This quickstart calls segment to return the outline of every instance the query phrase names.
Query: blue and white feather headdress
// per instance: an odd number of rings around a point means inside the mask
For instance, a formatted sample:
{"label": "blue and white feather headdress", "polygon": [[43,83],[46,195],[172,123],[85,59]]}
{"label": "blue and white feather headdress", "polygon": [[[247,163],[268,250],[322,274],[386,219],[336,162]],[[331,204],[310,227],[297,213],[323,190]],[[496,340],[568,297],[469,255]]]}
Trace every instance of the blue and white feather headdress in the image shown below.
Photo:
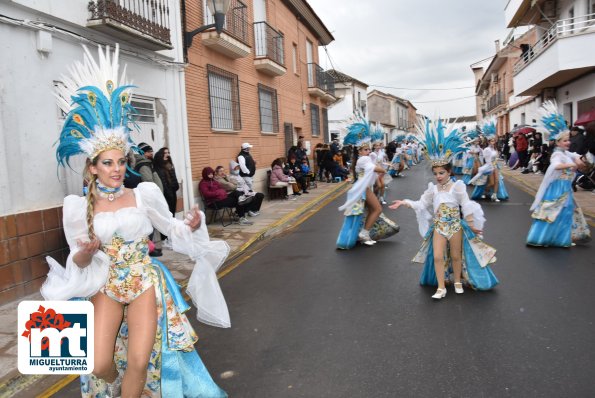
{"label": "blue and white feather headdress", "polygon": [[379,123],[372,129],[371,136],[371,140],[372,144],[381,143],[383,143],[385,134],[383,129],[381,125]]}
{"label": "blue and white feather headdress", "polygon": [[371,135],[371,127],[369,121],[362,116],[359,113],[354,115],[351,119],[352,122],[346,126],[347,133],[344,139],[343,145],[353,145],[359,148],[360,147],[369,146],[372,138]]}
{"label": "blue and white feather headdress", "polygon": [[564,133],[568,133],[568,127],[564,117],[558,110],[557,103],[554,101],[547,101],[542,104],[538,111],[539,113],[538,125],[544,133],[544,137],[547,140],[558,140]]}
{"label": "blue and white feather headdress", "polygon": [[447,126],[440,118],[436,121],[420,118],[417,123],[416,128],[418,133],[414,138],[424,147],[423,151],[425,155],[431,162],[431,166],[443,166],[449,163],[454,155],[467,150],[469,145],[465,140],[466,134],[458,130],[455,125]]}
{"label": "blue and white feather headdress", "polygon": [[69,159],[74,155],[85,154],[89,159],[93,159],[103,151],[117,149],[127,153],[134,144],[130,137],[130,130],[131,116],[136,112],[130,103],[131,87],[125,79],[125,67],[121,75],[118,74],[119,47],[117,43],[113,55],[108,45],[104,50],[98,45],[98,64],[84,45],[84,63],[76,62],[69,70],[71,77],[62,76],[64,85],[57,88],[56,96],[58,100],[58,105],[67,116],[59,138],[56,156],[59,164],[63,166],[69,164]]}
{"label": "blue and white feather headdress", "polygon": [[482,133],[486,138],[491,139],[495,137],[496,137],[497,133],[496,124],[497,126],[497,120],[495,116],[484,118],[480,124],[480,128]]}

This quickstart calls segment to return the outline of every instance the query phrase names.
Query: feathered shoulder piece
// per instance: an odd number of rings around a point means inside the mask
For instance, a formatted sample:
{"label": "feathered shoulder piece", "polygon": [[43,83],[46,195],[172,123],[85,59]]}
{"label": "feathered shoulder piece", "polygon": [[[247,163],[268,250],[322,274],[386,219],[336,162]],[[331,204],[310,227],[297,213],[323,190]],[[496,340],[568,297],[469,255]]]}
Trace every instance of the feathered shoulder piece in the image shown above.
{"label": "feathered shoulder piece", "polygon": [[448,126],[440,119],[436,121],[420,118],[417,123],[416,128],[418,133],[414,138],[424,147],[423,151],[425,155],[431,162],[432,166],[443,166],[449,163],[451,159],[455,154],[466,151],[469,145],[465,140],[466,134],[455,127],[454,125]]}
{"label": "feathered shoulder piece", "polygon": [[496,137],[497,132],[496,128],[497,122],[497,120],[495,116],[491,116],[486,118],[481,121],[480,128],[482,133],[486,138],[491,139],[495,137]]}
{"label": "feathered shoulder piece", "polygon": [[539,126],[544,131],[544,135],[547,140],[558,140],[562,134],[569,131],[564,117],[558,110],[557,103],[554,101],[545,101],[539,109],[539,118],[538,122]]}
{"label": "feathered shoulder piece", "polygon": [[77,62],[69,69],[70,77],[63,76],[63,86],[58,87],[56,94],[59,106],[66,115],[65,122],[59,137],[56,155],[59,164],[63,166],[68,163],[71,156],[82,154],[86,155],[89,159],[93,159],[105,150],[118,149],[126,153],[134,144],[130,137],[130,130],[131,116],[136,112],[130,103],[131,87],[125,80],[125,67],[122,75],[118,75],[119,46],[117,45],[112,55],[108,45],[104,50],[98,45],[98,64],[87,48],[83,46],[85,52],[83,63]]}
{"label": "feathered shoulder piece", "polygon": [[362,147],[370,144],[371,140],[371,127],[368,120],[359,114],[355,114],[351,119],[351,123],[346,126],[347,133],[344,139],[343,145],[353,145],[357,147]]}

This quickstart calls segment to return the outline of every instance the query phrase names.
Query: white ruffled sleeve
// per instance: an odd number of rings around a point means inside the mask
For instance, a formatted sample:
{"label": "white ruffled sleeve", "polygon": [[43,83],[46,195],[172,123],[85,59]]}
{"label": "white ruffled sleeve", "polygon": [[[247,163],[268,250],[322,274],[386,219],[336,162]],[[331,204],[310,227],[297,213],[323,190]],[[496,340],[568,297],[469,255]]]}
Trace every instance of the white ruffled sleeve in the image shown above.
{"label": "white ruffled sleeve", "polygon": [[420,200],[416,201],[405,199],[404,202],[415,211],[417,220],[418,222],[419,232],[422,237],[425,237],[429,229],[431,222],[432,222],[434,187],[433,183],[428,183],[428,187],[426,191],[421,196]]}
{"label": "white ruffled sleeve", "polygon": [[222,266],[230,251],[229,245],[224,241],[211,241],[207,231],[204,212],[200,212],[201,220],[200,228],[193,232],[188,225],[172,216],[163,195],[157,186],[152,183],[141,183],[135,190],[141,207],[145,210],[154,227],[167,236],[171,243],[174,251],[188,255],[196,263],[188,282],[187,291],[197,309],[197,320],[210,325],[221,327],[230,327],[230,319],[228,309],[216,275],[217,270]]}
{"label": "white ruffled sleeve", "polygon": [[74,255],[79,251],[77,241],[89,242],[88,230],[86,218],[87,206],[87,198],[71,195],[65,198],[63,206],[63,226],[70,252],[64,267],[51,257],[45,257],[50,269],[46,280],[39,291],[46,300],[67,300],[77,297],[89,297],[95,294],[108,281],[110,257],[100,250],[94,254],[89,265],[81,269],[73,260]]}
{"label": "white ruffled sleeve", "polygon": [[475,229],[482,230],[486,220],[485,219],[483,211],[481,207],[477,202],[470,200],[466,190],[466,186],[464,182],[460,180],[457,180],[453,188],[453,193],[457,201],[461,207],[462,213],[464,218],[471,216],[473,220],[473,226]]}

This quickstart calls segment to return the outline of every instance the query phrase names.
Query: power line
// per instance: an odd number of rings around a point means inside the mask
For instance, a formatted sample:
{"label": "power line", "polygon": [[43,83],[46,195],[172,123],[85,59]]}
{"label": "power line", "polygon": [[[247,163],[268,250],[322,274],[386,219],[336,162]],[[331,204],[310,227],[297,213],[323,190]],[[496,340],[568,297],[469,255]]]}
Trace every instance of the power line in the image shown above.
{"label": "power line", "polygon": [[397,87],[380,85],[372,84],[371,84],[368,86],[377,87],[394,89],[405,90],[412,90],[429,91],[450,90],[454,90],[465,89],[474,88],[475,86],[456,87],[448,88],[413,88]]}
{"label": "power line", "polygon": [[469,96],[454,98],[439,100],[419,101],[411,100],[407,100],[409,101],[416,104],[421,103],[427,103],[444,102],[448,102],[455,101],[463,99],[472,98],[477,97],[474,95],[470,95],[472,96]]}

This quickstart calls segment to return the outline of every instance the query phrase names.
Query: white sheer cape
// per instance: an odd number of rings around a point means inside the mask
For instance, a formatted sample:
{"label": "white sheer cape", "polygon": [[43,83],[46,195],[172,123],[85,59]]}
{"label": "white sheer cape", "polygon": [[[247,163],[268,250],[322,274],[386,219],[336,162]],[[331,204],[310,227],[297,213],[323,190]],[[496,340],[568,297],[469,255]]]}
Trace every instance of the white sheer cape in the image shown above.
{"label": "white sheer cape", "polygon": [[477,202],[470,200],[466,190],[466,185],[460,179],[453,184],[449,191],[442,192],[438,192],[436,185],[430,182],[427,188],[418,201],[414,201],[407,199],[403,200],[415,211],[418,224],[419,232],[422,237],[425,237],[433,221],[433,217],[441,203],[445,203],[451,207],[460,206],[464,218],[471,216],[473,220],[473,225],[475,229],[482,230],[485,223],[485,219],[483,211],[481,207]]}
{"label": "white sheer cape", "polygon": [[359,174],[359,171],[364,171],[364,175],[359,177],[358,179],[347,193],[347,198],[345,203],[339,207],[340,212],[349,208],[362,198],[367,188],[373,187],[376,179],[376,174],[374,171],[376,165],[369,156],[361,156],[356,163],[356,173]]}
{"label": "white sheer cape", "polygon": [[580,155],[573,152],[558,150],[556,149],[550,158],[550,163],[538,190],[535,197],[534,201],[530,207],[530,211],[535,210],[543,198],[546,191],[550,184],[561,176],[563,170],[557,170],[556,167],[561,164],[566,163],[573,163],[575,159],[580,158]]}
{"label": "white sheer cape", "polygon": [[[228,309],[217,279],[216,273],[228,256],[230,249],[225,241],[211,241],[207,231],[204,213],[201,212],[202,223],[199,229],[193,232],[184,222],[172,217],[162,193],[154,183],[141,183],[134,190],[136,198],[136,207],[122,208],[115,212],[98,213],[94,219],[94,226],[98,239],[105,244],[110,243],[115,233],[127,241],[135,240],[148,235],[153,231],[153,227],[168,236],[174,251],[188,255],[195,263],[188,285],[187,291],[197,309],[197,319],[207,324],[220,327],[230,327],[230,319]],[[41,293],[46,300],[67,300],[74,297],[91,297],[107,282],[110,259],[104,252],[99,251],[94,255],[90,264],[84,268],[78,267],[72,259],[78,250],[77,240],[88,241],[88,230],[86,222],[86,198],[74,195],[70,195],[64,199],[63,214],[64,232],[71,251],[64,268],[51,257],[46,257],[50,268],[47,279],[41,288]]]}

